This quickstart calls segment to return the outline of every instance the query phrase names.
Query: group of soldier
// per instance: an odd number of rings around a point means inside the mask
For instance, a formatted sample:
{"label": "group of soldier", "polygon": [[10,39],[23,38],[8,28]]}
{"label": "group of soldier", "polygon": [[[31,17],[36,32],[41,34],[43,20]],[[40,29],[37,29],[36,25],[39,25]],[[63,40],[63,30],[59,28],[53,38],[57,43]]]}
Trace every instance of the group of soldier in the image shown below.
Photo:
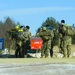
{"label": "group of soldier", "polygon": [[27,54],[27,50],[29,46],[29,41],[31,37],[31,34],[29,30],[31,28],[27,25],[28,26],[24,26],[16,25],[15,29],[10,29],[12,30],[8,31],[10,36],[11,36],[12,40],[15,40],[15,57],[18,58],[23,58],[28,56],[26,56]]}
{"label": "group of soldier", "polygon": [[[29,46],[31,37],[31,34],[29,30],[31,28],[28,26],[21,26],[17,25],[15,28],[17,33],[15,34],[18,34],[15,40],[16,42],[16,49],[15,54],[16,58],[20,57],[18,58],[23,58],[27,57],[27,50]],[[43,41],[43,43],[42,47],[40,51],[41,51],[41,58],[46,58],[53,57],[53,38],[55,37],[53,28],[52,30],[48,29],[46,28],[48,27],[43,27],[42,29],[41,27],[38,33],[36,33],[36,37],[41,37]],[[66,28],[69,26],[66,26],[65,21],[66,20],[61,20],[61,22],[59,28],[58,27],[59,41],[58,39],[59,43],[58,42],[59,51],[62,55],[63,53],[63,57],[70,57],[71,53],[71,48],[72,36],[68,34],[67,29],[69,32],[69,28]]]}
{"label": "group of soldier", "polygon": [[[59,40],[57,41],[59,41],[58,45],[59,49],[59,53],[63,54],[63,58],[68,57],[66,58],[70,57],[71,53],[71,49],[72,37],[75,33],[74,29],[69,25],[65,24],[65,20],[61,20],[61,22],[57,31],[57,34],[59,34]],[[55,37],[54,32],[55,34],[54,30],[47,29],[46,27],[43,27],[41,32],[37,33],[37,36],[42,38],[43,42],[43,45],[41,49],[41,58],[46,58],[53,57],[53,41],[54,39],[53,38]]]}
{"label": "group of soldier", "polygon": [[18,39],[16,41],[16,48],[15,55],[17,59],[19,53],[19,57],[22,58],[26,57],[27,53],[27,50],[29,45],[29,41],[31,37],[31,33],[29,31],[30,26],[29,28],[29,26],[23,27],[25,26],[21,26],[20,28],[19,26],[19,30],[17,27],[18,31],[20,31],[18,35]]}
{"label": "group of soldier", "polygon": [[59,52],[63,54],[63,57],[68,57],[69,58],[71,54],[71,49],[72,37],[75,33],[75,32],[74,28],[73,28],[67,24],[65,24],[65,20],[61,20],[61,22],[58,32],[59,30],[59,37],[60,35],[59,39],[59,43],[58,48],[59,46]]}

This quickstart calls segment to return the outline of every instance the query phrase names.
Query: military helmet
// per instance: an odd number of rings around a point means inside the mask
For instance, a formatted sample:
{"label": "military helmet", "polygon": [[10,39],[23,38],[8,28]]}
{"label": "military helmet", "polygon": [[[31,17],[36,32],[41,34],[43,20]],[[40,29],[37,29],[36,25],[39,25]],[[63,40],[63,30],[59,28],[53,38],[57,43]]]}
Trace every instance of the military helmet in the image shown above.
{"label": "military helmet", "polygon": [[43,26],[43,30],[46,30],[48,28],[44,27]]}
{"label": "military helmet", "polygon": [[27,25],[26,28],[29,29],[31,28]]}
{"label": "military helmet", "polygon": [[61,20],[61,23],[65,23],[65,20]]}
{"label": "military helmet", "polygon": [[20,25],[16,25],[15,28],[18,29],[20,28]]}

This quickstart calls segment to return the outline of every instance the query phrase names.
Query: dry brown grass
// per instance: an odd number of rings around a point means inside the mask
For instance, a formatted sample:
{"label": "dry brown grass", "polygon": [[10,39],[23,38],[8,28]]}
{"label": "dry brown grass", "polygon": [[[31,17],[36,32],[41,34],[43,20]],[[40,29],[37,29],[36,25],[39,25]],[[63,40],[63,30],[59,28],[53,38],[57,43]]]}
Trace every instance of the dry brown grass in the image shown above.
{"label": "dry brown grass", "polygon": [[63,64],[69,64],[70,63],[75,64],[75,58],[3,58],[5,59],[0,59],[0,64],[29,64],[27,65],[32,64],[43,64],[41,63],[46,64],[60,64],[58,63]]}
{"label": "dry brown grass", "polygon": [[75,45],[72,45],[71,47],[71,51],[74,52],[75,52]]}
{"label": "dry brown grass", "polygon": [[[75,52],[75,45],[71,45],[71,51],[72,53]],[[55,51],[59,52],[59,50],[58,46],[54,46],[53,50],[57,50]]]}
{"label": "dry brown grass", "polygon": [[[71,51],[72,53],[75,52],[75,45],[71,45]],[[59,52],[59,50],[58,46],[54,46],[53,50],[56,50],[56,52]],[[15,52],[15,50],[10,50],[10,54],[14,54]]]}

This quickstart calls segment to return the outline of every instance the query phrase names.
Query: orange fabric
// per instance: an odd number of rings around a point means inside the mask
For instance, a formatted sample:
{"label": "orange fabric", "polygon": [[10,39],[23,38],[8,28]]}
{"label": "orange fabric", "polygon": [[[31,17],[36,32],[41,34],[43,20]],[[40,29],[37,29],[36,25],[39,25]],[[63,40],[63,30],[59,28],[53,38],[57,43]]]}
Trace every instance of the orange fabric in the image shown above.
{"label": "orange fabric", "polygon": [[30,40],[30,45],[31,49],[35,50],[34,49],[38,50],[36,49],[41,49],[43,41],[43,40],[39,38],[35,38]]}

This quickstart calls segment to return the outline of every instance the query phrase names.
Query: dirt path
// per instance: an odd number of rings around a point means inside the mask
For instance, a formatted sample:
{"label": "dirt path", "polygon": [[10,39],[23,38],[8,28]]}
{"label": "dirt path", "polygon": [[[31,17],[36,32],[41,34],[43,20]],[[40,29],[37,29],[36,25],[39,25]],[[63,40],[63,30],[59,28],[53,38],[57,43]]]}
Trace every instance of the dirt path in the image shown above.
{"label": "dirt path", "polygon": [[32,65],[18,64],[11,64],[7,65],[5,64],[1,64],[0,67],[0,75],[75,75],[75,64],[36,64]]}
{"label": "dirt path", "polygon": [[0,58],[0,75],[75,75],[75,58]]}

